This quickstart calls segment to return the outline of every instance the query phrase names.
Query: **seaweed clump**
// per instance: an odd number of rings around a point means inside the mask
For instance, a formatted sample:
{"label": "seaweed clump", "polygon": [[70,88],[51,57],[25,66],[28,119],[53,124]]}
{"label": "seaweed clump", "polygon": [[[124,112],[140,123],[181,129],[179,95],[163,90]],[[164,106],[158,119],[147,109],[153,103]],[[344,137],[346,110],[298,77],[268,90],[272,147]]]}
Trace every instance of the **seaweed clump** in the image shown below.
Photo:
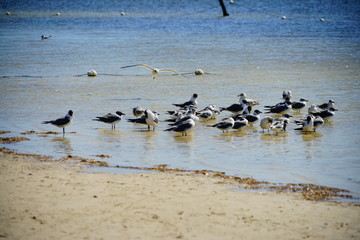
{"label": "seaweed clump", "polygon": [[273,190],[275,190],[279,192],[294,192],[301,193],[304,199],[312,201],[317,201],[330,200],[334,198],[338,198],[351,199],[353,198],[352,195],[345,193],[350,193],[350,191],[342,189],[323,186],[311,184],[287,184],[283,186],[270,186],[269,188]]}
{"label": "seaweed clump", "polygon": [[31,139],[29,139],[24,137],[1,137],[0,139],[0,143],[5,144],[15,143],[23,141],[27,141]]}
{"label": "seaweed clump", "polygon": [[109,165],[108,163],[104,161],[100,161],[93,159],[80,157],[78,156],[69,155],[63,158],[59,159],[59,161],[68,161],[68,160],[80,162],[80,163],[93,166],[108,167],[109,167]]}

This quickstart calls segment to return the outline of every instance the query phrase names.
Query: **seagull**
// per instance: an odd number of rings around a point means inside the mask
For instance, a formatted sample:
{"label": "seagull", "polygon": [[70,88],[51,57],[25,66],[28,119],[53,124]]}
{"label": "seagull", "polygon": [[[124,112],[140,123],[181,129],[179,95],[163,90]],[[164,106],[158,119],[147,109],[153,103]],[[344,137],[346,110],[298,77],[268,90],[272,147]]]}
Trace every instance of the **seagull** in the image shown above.
{"label": "seagull", "polygon": [[311,114],[320,112],[320,111],[317,106],[316,104],[311,104],[311,105],[308,109],[308,113]]}
{"label": "seagull", "polygon": [[154,68],[150,66],[143,64],[134,64],[136,65],[132,65],[121,67],[121,68],[138,67],[144,67],[152,71],[152,78],[154,79],[158,76],[160,71],[163,71],[172,72],[176,74],[181,75],[179,72],[169,69],[162,69]]}
{"label": "seagull", "polygon": [[244,103],[249,106],[259,105],[259,102],[255,100],[249,99],[246,98],[246,94],[245,93],[241,93],[237,96],[240,97],[239,102],[240,103]]}
{"label": "seagull", "polygon": [[218,106],[211,104],[206,107],[209,108],[212,112],[213,114],[211,118],[214,119],[216,119],[217,115],[221,114],[220,113],[220,110]]}
{"label": "seagull", "polygon": [[316,106],[324,110],[328,110],[330,108],[334,108],[335,106],[334,107],[335,103],[334,100],[330,99],[328,103],[323,103],[323,104]]}
{"label": "seagull", "polygon": [[300,110],[306,106],[306,102],[308,102],[308,100],[303,98],[300,98],[299,102],[292,102],[291,107],[292,105],[292,109],[297,110],[300,112]]}
{"label": "seagull", "polygon": [[145,110],[139,107],[136,107],[132,109],[132,112],[135,117],[139,117],[143,115],[145,111]]}
{"label": "seagull", "polygon": [[238,119],[237,117],[234,123],[234,126],[232,128],[240,131],[241,130],[247,126],[248,126],[248,120],[246,118],[242,117],[238,117]]}
{"label": "seagull", "polygon": [[118,110],[115,114],[111,113],[109,113],[101,117],[97,117],[94,119],[92,120],[97,121],[99,121],[104,123],[109,124],[112,126],[112,129],[115,129],[115,124],[119,123],[121,120],[121,116],[126,114],[119,111]]}
{"label": "seagull", "polygon": [[197,116],[201,119],[205,121],[207,120],[214,119],[216,118],[216,114],[217,116],[220,112],[218,109],[217,111],[214,105],[209,105],[204,109],[197,112],[196,111],[196,116]]}
{"label": "seagull", "polygon": [[302,127],[294,129],[294,130],[298,130],[306,132],[310,132],[314,131],[314,116],[310,115],[308,115],[306,119],[300,122],[296,122],[297,124],[302,125]]}
{"label": "seagull", "polygon": [[220,112],[225,111],[225,110],[233,113],[234,114],[242,114],[246,107],[246,105],[243,99],[243,102],[238,104],[238,103],[233,104],[228,107],[220,107]]}
{"label": "seagull", "polygon": [[263,130],[263,132],[264,132],[266,128],[269,132],[270,127],[273,122],[273,118],[270,116],[266,116],[268,117],[263,117],[265,118],[261,119],[260,124],[260,126]]}
{"label": "seagull", "polygon": [[189,101],[186,102],[181,104],[171,104],[178,107],[190,107],[188,106],[193,105],[195,108],[198,104],[197,100],[198,94],[194,93]]}
{"label": "seagull", "polygon": [[330,108],[327,110],[322,111],[317,113],[313,113],[314,116],[319,116],[323,119],[326,120],[333,117],[335,115],[335,111],[339,111],[338,110],[331,107],[332,108]]}
{"label": "seagull", "polygon": [[41,38],[42,40],[46,40],[51,38],[52,36],[51,35],[49,36],[42,35]]}
{"label": "seagull", "polygon": [[281,117],[273,119],[273,123],[275,121],[286,121],[288,125],[290,122],[290,118],[293,117],[293,116],[286,113],[281,116]]}
{"label": "seagull", "polygon": [[229,118],[225,118],[223,119],[219,122],[213,125],[209,125],[208,127],[215,127],[223,131],[223,134],[226,130],[228,133],[228,130],[233,128],[235,122],[234,118],[230,117]]}
{"label": "seagull", "polygon": [[71,123],[73,116],[73,111],[71,110],[69,110],[65,117],[56,119],[57,120],[44,121],[41,123],[45,124],[49,124],[49,123],[60,128],[63,128],[63,134],[65,134],[65,127],[71,124]]}
{"label": "seagull", "polygon": [[201,119],[205,121],[206,121],[212,118],[213,114],[213,111],[211,109],[207,108],[206,109],[196,112],[196,116],[197,116]]}
{"label": "seagull", "polygon": [[262,113],[261,111],[257,110],[256,111],[255,109],[254,114],[246,114],[242,116],[247,119],[249,124],[252,125],[253,125],[259,121],[260,119],[260,113]]}
{"label": "seagull", "polygon": [[144,124],[148,126],[148,127],[149,132],[152,125],[154,131],[159,122],[158,115],[157,113],[152,111],[148,109],[147,108],[144,112],[144,115],[139,118],[133,119],[129,119],[126,121],[130,122],[142,124]]}
{"label": "seagull", "polygon": [[291,91],[286,91],[288,92],[284,91],[283,90],[282,97],[284,100],[290,100],[292,98],[292,94]]}
{"label": "seagull", "polygon": [[189,110],[185,115],[182,114],[177,117],[174,121],[174,123],[170,123],[169,125],[174,126],[178,125],[182,122],[187,121],[185,120],[191,119],[195,121],[199,121],[199,117],[195,115],[195,109],[193,109]]}
{"label": "seagull", "polygon": [[290,117],[292,117],[292,115],[287,114],[283,114],[282,117],[277,118],[273,119],[273,123],[270,125],[270,129],[274,130],[277,133],[282,131],[286,131],[286,128],[287,126],[290,122]]}
{"label": "seagull", "polygon": [[324,124],[324,119],[323,121],[322,117],[318,116],[316,116],[314,120],[314,131],[316,131],[316,129],[320,127]]}
{"label": "seagull", "polygon": [[279,114],[284,113],[290,110],[291,108],[291,102],[289,101],[284,101],[286,102],[282,105],[275,106],[268,109],[266,110],[269,111],[265,113],[275,113]]}
{"label": "seagull", "polygon": [[270,129],[276,132],[276,134],[277,136],[279,132],[284,132],[286,131],[286,127],[288,123],[287,121],[275,121],[271,124]]}
{"label": "seagull", "polygon": [[182,136],[187,136],[187,132],[188,132],[192,129],[193,129],[195,125],[195,121],[191,118],[188,119],[184,121],[181,121],[180,123],[175,126],[165,130],[163,131],[171,131],[178,132],[182,134]]}

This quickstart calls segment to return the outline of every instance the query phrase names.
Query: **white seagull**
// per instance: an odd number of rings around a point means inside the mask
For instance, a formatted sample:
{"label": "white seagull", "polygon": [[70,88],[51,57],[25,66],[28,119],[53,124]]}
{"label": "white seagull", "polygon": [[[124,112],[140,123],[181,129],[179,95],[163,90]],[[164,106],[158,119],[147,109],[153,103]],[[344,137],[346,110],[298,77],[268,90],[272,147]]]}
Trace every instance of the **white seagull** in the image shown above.
{"label": "white seagull", "polygon": [[71,123],[73,116],[73,111],[71,110],[69,110],[65,117],[56,119],[57,120],[44,121],[41,123],[45,124],[49,124],[49,123],[60,128],[63,128],[63,134],[65,134],[65,127],[71,124]]}
{"label": "white seagull", "polygon": [[209,105],[204,109],[196,112],[196,116],[197,116],[201,119],[205,121],[216,118],[216,115],[220,113],[220,111],[216,111],[214,105]]}
{"label": "white seagull", "polygon": [[[259,105],[259,102],[258,101],[246,98],[246,94],[245,93],[241,93],[237,96],[240,97],[239,102],[240,103],[244,103],[249,106],[252,106]],[[245,103],[244,101],[245,99]]]}
{"label": "white seagull", "polygon": [[270,129],[275,131],[277,135],[280,132],[285,132],[286,130],[287,125],[290,123],[290,117],[292,117],[291,115],[287,114],[283,114],[282,117],[273,119],[273,123],[270,125]]}
{"label": "white seagull", "polygon": [[174,73],[178,75],[182,75],[178,72],[170,69],[164,69],[154,68],[150,66],[143,64],[134,64],[136,65],[132,65],[121,67],[121,68],[138,67],[144,67],[152,71],[152,76],[154,80],[157,76],[158,76],[160,71],[163,71],[170,72]]}
{"label": "white seagull", "polygon": [[147,108],[144,112],[144,114],[142,117],[135,119],[129,119],[126,121],[130,122],[142,124],[144,124],[148,126],[148,131],[152,125],[154,131],[156,129],[154,128],[158,125],[159,121],[158,115],[157,113],[152,111],[148,109]]}
{"label": "white seagull", "polygon": [[315,117],[311,115],[308,115],[306,119],[300,122],[296,122],[296,124],[302,125],[302,127],[294,129],[294,130],[298,130],[306,132],[310,132],[315,131],[314,126],[314,119]]}
{"label": "white seagull", "polygon": [[264,132],[266,128],[269,132],[270,127],[273,122],[273,118],[271,116],[267,116],[263,118],[262,118],[260,122],[260,126],[263,130],[263,132]]}
{"label": "white seagull", "polygon": [[126,114],[119,111],[118,110],[115,114],[111,113],[109,113],[105,115],[100,117],[96,117],[96,118],[92,120],[97,121],[99,121],[104,123],[109,124],[112,126],[112,129],[115,129],[115,124],[119,123],[121,120],[121,116]]}
{"label": "white seagull", "polygon": [[311,105],[308,109],[308,113],[311,114],[320,112],[320,111],[317,106],[316,104],[311,104]]}

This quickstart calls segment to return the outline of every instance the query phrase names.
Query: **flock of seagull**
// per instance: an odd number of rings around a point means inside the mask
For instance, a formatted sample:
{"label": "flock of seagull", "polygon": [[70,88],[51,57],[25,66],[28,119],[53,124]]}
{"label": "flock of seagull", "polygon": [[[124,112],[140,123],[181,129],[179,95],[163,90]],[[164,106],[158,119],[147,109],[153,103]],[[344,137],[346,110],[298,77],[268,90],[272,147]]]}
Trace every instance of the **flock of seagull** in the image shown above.
{"label": "flock of seagull", "polygon": [[[302,98],[298,101],[292,101],[292,96],[291,91],[283,91],[282,97],[283,101],[274,105],[268,106],[264,106],[265,113],[271,115],[261,118],[261,111],[257,109],[253,111],[254,106],[260,105],[258,101],[247,98],[245,93],[238,94],[239,101],[226,107],[221,107],[211,104],[200,110],[197,109],[198,103],[198,94],[194,93],[191,97],[190,100],[180,104],[171,104],[178,109],[166,112],[170,117],[162,122],[168,122],[169,127],[163,131],[171,131],[179,133],[184,137],[195,128],[196,122],[214,120],[224,111],[230,112],[230,116],[223,118],[214,124],[207,125],[207,127],[217,128],[224,133],[233,130],[240,131],[249,126],[259,125],[263,131],[267,130],[268,132],[273,131],[277,135],[281,132],[285,132],[290,120],[293,116],[289,114],[290,110],[299,112],[306,107],[308,100]],[[335,115],[335,103],[333,99],[320,105],[312,104],[307,109],[308,114],[305,118],[293,121],[299,126],[293,130],[308,132],[314,132],[328,120]],[[143,109],[139,107],[132,108],[132,113],[135,118],[131,118],[127,119],[128,122],[146,125],[149,131],[154,130],[159,124],[159,113],[148,109]],[[112,129],[122,120],[123,112],[119,111],[115,113],[110,113],[95,118],[92,120],[110,124]],[[65,134],[65,127],[72,123],[73,115],[73,111],[69,110],[65,117],[59,118],[55,120],[43,121],[42,124],[51,124],[63,129],[63,134]]]}

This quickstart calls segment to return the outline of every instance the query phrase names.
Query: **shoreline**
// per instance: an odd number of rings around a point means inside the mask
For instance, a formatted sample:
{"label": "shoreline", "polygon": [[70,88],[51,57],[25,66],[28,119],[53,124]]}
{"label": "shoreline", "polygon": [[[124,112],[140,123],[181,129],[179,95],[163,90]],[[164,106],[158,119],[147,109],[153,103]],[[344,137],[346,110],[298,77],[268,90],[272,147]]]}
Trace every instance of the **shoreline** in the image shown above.
{"label": "shoreline", "polygon": [[0,153],[1,204],[0,237],[7,239],[112,239],[116,238],[129,239],[192,239],[197,238],[220,239],[280,239],[285,237],[289,239],[360,239],[360,208],[351,204],[319,201],[307,201],[302,198],[300,193],[259,191],[233,191],[240,186],[235,181],[222,181],[217,177],[210,177],[205,174],[196,175],[188,172],[156,172],[133,174],[85,173],[86,167],[79,162],[46,160],[36,155]]}
{"label": "shoreline", "polygon": [[[109,165],[106,161],[97,160],[92,158],[87,158],[71,155],[57,159],[53,157],[44,155],[19,153],[6,148],[0,147],[0,153],[5,154],[14,155],[22,157],[35,157],[42,161],[57,162],[70,163],[68,162],[78,163],[84,166],[91,166],[118,169],[136,170],[142,172],[153,171],[157,172],[180,173],[186,173],[194,175],[202,175],[218,179],[223,184],[238,184],[234,189],[256,190],[271,191],[282,193],[300,193],[303,199],[313,201],[344,202],[355,205],[360,205],[359,199],[357,198],[357,194],[348,190],[309,183],[275,183],[267,181],[260,181],[250,177],[240,177],[228,175],[224,172],[204,169],[202,170],[187,170],[179,168],[170,168],[168,164],[155,165],[152,167],[145,167],[123,166],[118,165],[114,166]],[[111,156],[101,154],[103,155],[95,155],[93,156],[102,159],[107,158]],[[9,138],[18,141],[19,137]],[[101,173],[103,171],[94,171]],[[103,172],[111,174],[111,173],[104,171]],[[356,198],[354,199],[355,194]]]}

